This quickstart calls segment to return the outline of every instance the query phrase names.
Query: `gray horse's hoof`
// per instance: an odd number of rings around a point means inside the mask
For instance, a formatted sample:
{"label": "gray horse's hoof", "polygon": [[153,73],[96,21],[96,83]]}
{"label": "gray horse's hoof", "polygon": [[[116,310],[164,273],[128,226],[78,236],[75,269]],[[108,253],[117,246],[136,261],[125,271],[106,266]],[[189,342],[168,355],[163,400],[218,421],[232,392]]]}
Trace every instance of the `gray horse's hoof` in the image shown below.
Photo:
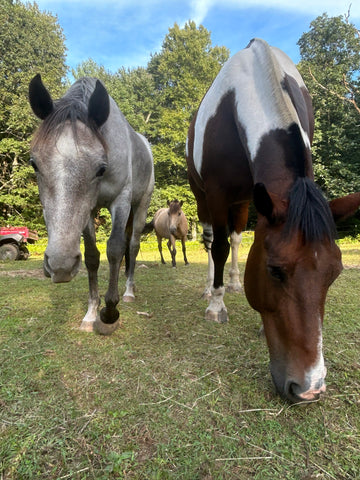
{"label": "gray horse's hoof", "polygon": [[94,321],[82,321],[82,322],[79,328],[80,331],[89,332],[93,332],[94,330]]}
{"label": "gray horse's hoof", "polygon": [[227,323],[229,319],[228,318],[227,310],[223,309],[218,312],[213,311],[209,310],[206,310],[205,315],[205,320],[220,323]]}
{"label": "gray horse's hoof", "polygon": [[101,335],[111,335],[115,330],[119,328],[120,324],[120,323],[119,319],[114,322],[115,323],[110,323],[110,324],[102,322],[101,319],[97,319],[94,323],[94,331],[97,333]]}

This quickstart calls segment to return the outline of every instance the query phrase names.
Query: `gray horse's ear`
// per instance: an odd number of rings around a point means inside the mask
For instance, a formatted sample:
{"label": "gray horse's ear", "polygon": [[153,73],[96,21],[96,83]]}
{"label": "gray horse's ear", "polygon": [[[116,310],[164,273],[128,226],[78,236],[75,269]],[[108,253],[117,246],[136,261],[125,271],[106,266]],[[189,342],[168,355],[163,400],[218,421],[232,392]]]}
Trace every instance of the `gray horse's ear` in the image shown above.
{"label": "gray horse's ear", "polygon": [[179,203],[180,207],[182,207],[183,203],[182,199]]}
{"label": "gray horse's ear", "polygon": [[42,81],[40,73],[38,74],[30,81],[29,88],[29,101],[32,109],[35,115],[39,118],[43,120],[50,114],[51,114],[54,108],[53,102],[49,93]]}
{"label": "gray horse's ear", "polygon": [[99,80],[97,80],[95,88],[90,98],[88,108],[88,118],[94,121],[97,127],[101,127],[106,121],[109,115],[110,109],[110,105],[109,96],[105,88]]}

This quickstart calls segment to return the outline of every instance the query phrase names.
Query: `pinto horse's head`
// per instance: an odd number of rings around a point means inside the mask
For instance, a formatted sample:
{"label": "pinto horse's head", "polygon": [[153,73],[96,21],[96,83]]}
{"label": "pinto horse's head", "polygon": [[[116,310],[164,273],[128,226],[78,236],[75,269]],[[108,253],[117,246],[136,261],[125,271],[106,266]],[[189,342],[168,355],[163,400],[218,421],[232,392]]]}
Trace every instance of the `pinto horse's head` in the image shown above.
{"label": "pinto horse's head", "polygon": [[96,205],[100,182],[107,166],[106,147],[98,130],[109,116],[109,97],[103,85],[98,81],[89,78],[89,91],[87,99],[81,97],[82,93],[79,87],[74,85],[62,99],[54,102],[42,82],[40,75],[36,75],[30,83],[29,90],[30,104],[35,114],[43,121],[35,135],[32,144],[30,162],[36,172],[40,198],[42,204],[48,235],[48,243],[44,258],[44,275],[51,277],[54,282],[68,282],[77,274],[81,263],[80,244],[80,237],[90,218],[91,213]]}
{"label": "pinto horse's head", "polygon": [[[301,178],[295,183],[288,200],[282,200],[268,192],[263,184],[256,184],[254,190],[254,202],[258,212],[258,217],[254,242],[249,254],[245,274],[245,292],[250,305],[261,314],[270,355],[270,366],[272,377],[278,392],[292,402],[316,400],[325,389],[326,370],[322,349],[322,329],[325,300],[328,289],[342,270],[341,253],[334,240],[334,227],[333,216],[339,218],[348,215],[349,196],[335,201],[329,206],[313,182],[306,178]],[[359,195],[350,207],[355,211],[359,205]]]}

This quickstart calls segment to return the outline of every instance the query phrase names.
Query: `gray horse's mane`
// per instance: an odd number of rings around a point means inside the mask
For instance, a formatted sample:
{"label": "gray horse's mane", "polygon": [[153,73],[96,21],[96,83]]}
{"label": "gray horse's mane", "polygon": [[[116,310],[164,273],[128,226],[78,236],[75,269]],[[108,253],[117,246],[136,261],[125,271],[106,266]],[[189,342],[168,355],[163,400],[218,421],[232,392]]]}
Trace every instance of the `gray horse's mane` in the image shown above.
{"label": "gray horse's mane", "polygon": [[54,102],[54,109],[50,114],[41,124],[33,140],[33,146],[46,142],[55,135],[55,142],[61,133],[66,122],[70,122],[72,127],[75,140],[78,144],[79,139],[76,126],[78,120],[88,127],[106,148],[105,140],[97,125],[88,117],[88,106],[89,100],[95,88],[96,83],[96,79],[88,77],[83,77],[75,82],[69,89],[63,97]]}

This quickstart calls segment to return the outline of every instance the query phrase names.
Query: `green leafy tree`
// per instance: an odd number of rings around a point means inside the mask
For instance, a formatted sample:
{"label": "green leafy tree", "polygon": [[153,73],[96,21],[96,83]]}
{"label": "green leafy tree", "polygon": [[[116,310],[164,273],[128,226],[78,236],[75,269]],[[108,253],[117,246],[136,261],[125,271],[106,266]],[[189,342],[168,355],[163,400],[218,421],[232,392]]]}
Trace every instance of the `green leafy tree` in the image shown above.
{"label": "green leafy tree", "polygon": [[85,76],[90,76],[100,79],[106,87],[109,93],[116,102],[120,109],[134,129],[139,132],[145,134],[149,120],[156,109],[156,105],[153,100],[155,87],[152,76],[148,73],[146,69],[141,67],[130,69],[121,68],[115,73],[110,72],[90,58],[79,65],[72,72],[75,79]]}
{"label": "green leafy tree", "polygon": [[185,145],[188,127],[193,116],[198,107],[201,100],[220,69],[229,56],[228,48],[212,46],[210,32],[202,26],[196,27],[195,22],[189,21],[182,29],[176,23],[169,31],[163,42],[161,52],[153,55],[148,65],[148,72],[153,76],[155,87],[155,94],[153,99],[160,107],[153,116],[147,131],[153,146],[156,178],[157,185],[162,187],[170,184],[181,185],[187,184],[187,179],[185,161]]}
{"label": "green leafy tree", "polygon": [[0,223],[10,223],[29,222],[34,226],[41,221],[42,211],[37,196],[37,190],[32,175],[32,171],[28,166],[30,136],[36,124],[36,120],[30,109],[28,102],[28,87],[30,79],[37,73],[41,73],[44,80],[54,94],[60,93],[62,87],[61,80],[66,73],[64,37],[55,17],[41,12],[36,4],[24,4],[16,0],[0,0],[0,160]]}
{"label": "green leafy tree", "polygon": [[360,150],[359,133],[360,109],[358,108],[360,68],[360,38],[359,33],[355,26],[349,22],[349,18],[341,16],[335,17],[329,17],[325,13],[315,19],[310,26],[310,30],[302,35],[298,43],[300,48],[301,58],[299,68],[312,96],[315,114],[315,133],[313,147],[314,168],[317,181],[330,198],[352,192],[360,190]]}

